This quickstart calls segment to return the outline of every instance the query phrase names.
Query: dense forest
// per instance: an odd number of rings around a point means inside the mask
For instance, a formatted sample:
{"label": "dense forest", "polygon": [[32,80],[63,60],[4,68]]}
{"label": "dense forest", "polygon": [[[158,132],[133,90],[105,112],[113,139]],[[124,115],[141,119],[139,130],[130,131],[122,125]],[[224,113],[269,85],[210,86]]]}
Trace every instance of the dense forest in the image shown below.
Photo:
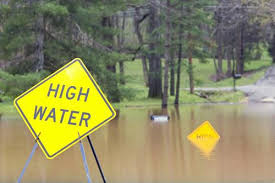
{"label": "dense forest", "polygon": [[[0,93],[14,97],[44,77],[74,58],[82,58],[90,71],[111,101],[119,102],[131,92],[124,86],[127,81],[125,77],[125,62],[141,62],[144,84],[148,89],[148,98],[161,98],[163,107],[167,106],[168,96],[175,96],[174,104],[179,104],[180,86],[183,71],[188,73],[190,93],[194,93],[194,76],[199,73],[193,72],[193,64],[194,58],[205,64],[211,60],[214,64],[215,74],[214,81],[218,82],[233,75],[244,73],[244,65],[247,61],[261,58],[263,51],[268,50],[275,63],[275,0],[269,0],[135,0],[81,0],[77,1],[71,0],[24,0],[20,1],[12,0],[0,0]],[[187,60],[187,64],[183,64],[182,60]],[[226,65],[226,72],[222,69]]]}

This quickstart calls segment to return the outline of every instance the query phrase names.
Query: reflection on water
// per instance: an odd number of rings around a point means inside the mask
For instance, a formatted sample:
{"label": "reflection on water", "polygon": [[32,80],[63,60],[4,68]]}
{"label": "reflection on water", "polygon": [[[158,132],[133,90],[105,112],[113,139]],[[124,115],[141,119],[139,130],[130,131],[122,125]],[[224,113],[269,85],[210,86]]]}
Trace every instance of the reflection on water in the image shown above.
{"label": "reflection on water", "polygon": [[219,134],[216,131],[213,127],[210,122],[206,121],[203,123],[196,129],[190,134],[187,137],[190,142],[199,149],[201,150],[203,155],[207,157],[210,157],[212,152],[215,148],[220,138]]}
{"label": "reflection on water", "polygon": [[[166,111],[154,108],[132,108],[120,110],[119,117],[91,135],[96,150],[106,177],[107,182],[117,183],[154,182],[252,182],[272,182],[275,178],[275,117],[273,105],[266,104],[253,106],[243,105],[184,105],[179,108],[170,108]],[[15,182],[21,171],[34,144],[34,140],[22,120],[17,117],[3,115],[0,121],[0,182]],[[85,171],[82,162],[79,146],[77,145],[52,160],[47,160],[40,149],[37,150],[23,178],[23,182],[86,182]],[[203,156],[200,151],[188,141],[187,135],[207,119],[219,133],[221,137],[215,148],[212,152],[210,158]],[[86,139],[84,143],[92,180],[101,183],[100,176]],[[157,123],[150,121],[150,114],[167,114],[172,118],[166,123]]]}

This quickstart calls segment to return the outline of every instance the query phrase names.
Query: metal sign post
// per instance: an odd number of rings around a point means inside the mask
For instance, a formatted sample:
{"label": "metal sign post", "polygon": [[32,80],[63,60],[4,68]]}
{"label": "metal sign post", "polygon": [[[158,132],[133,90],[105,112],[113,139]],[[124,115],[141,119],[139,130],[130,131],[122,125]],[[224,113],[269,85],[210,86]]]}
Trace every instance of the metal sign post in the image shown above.
{"label": "metal sign post", "polygon": [[[38,146],[38,145],[37,141],[34,145],[30,155],[29,156],[19,177],[17,181],[17,183],[21,183],[21,181],[30,162]],[[80,146],[80,150],[82,155],[83,165],[84,163],[84,169],[85,169],[88,182],[88,183],[92,183],[89,172],[89,170],[86,158],[84,147],[81,141],[79,142]],[[97,163],[99,163],[98,161]],[[100,170],[101,172],[101,169]],[[105,182],[105,179],[104,180]]]}
{"label": "metal sign post", "polygon": [[38,146],[38,143],[36,142],[33,147],[32,151],[26,162],[22,171],[17,181],[17,183],[20,183],[27,168],[36,150]]}
{"label": "metal sign post", "polygon": [[92,151],[97,164],[99,170],[102,178],[103,182],[106,183],[106,181],[101,167],[100,163],[98,159],[94,148],[91,140],[89,136],[87,136],[88,141]]}
{"label": "metal sign post", "polygon": [[81,141],[78,143],[80,144],[80,148],[82,156],[84,167],[86,172],[87,180],[88,178],[88,183],[92,183],[89,172],[89,170],[86,158],[84,147]]}

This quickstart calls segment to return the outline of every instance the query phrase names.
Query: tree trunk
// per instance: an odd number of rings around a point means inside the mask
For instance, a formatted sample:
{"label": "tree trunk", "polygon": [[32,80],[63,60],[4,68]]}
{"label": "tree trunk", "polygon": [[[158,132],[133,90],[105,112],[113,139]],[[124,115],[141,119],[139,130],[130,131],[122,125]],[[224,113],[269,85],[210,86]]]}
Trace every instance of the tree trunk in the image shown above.
{"label": "tree trunk", "polygon": [[35,50],[35,54],[36,56],[37,62],[35,70],[37,72],[43,69],[44,65],[44,54],[43,50],[44,44],[44,19],[43,15],[39,15],[38,19],[37,19],[35,27],[36,33],[36,41],[35,46],[36,46]]}
{"label": "tree trunk", "polygon": [[223,76],[223,68],[222,70],[223,66],[222,68],[223,63],[223,59],[222,46],[220,42],[218,45],[217,55],[218,53],[218,67],[217,65],[218,71],[218,80],[221,80]]}
{"label": "tree trunk", "polygon": [[148,29],[149,39],[149,52],[148,56],[149,62],[149,90],[148,97],[151,98],[161,98],[162,94],[162,84],[161,61],[160,56],[157,51],[157,46],[160,45],[160,34],[156,31],[155,31],[159,26],[159,19],[158,21],[159,16],[157,14],[157,10],[154,4],[156,4],[155,0],[149,0],[152,1],[151,5],[149,9],[150,14],[149,17]]}
{"label": "tree trunk", "polygon": [[215,55],[214,54],[213,60],[214,66],[216,73],[217,77],[219,73],[216,61]]}
{"label": "tree trunk", "polygon": [[[174,49],[175,51],[174,47],[173,47],[170,54],[171,54],[170,67],[170,95],[173,96],[175,95],[175,65],[174,56],[175,52]],[[171,40],[172,42],[174,41],[172,40]]]}
{"label": "tree trunk", "polygon": [[164,80],[164,89],[162,99],[162,107],[165,108],[167,107],[168,95],[168,77],[169,67],[169,63],[171,63],[171,30],[170,13],[170,0],[167,0],[166,5],[167,9],[166,10],[166,18],[165,22],[166,26],[165,33],[165,63]]}
{"label": "tree trunk", "polygon": [[218,44],[217,52],[218,60],[217,68],[218,70],[218,74],[217,79],[220,80],[222,79],[223,75],[223,54],[222,43],[222,39],[221,30],[218,30],[218,37],[217,35],[218,42],[217,40]]}
{"label": "tree trunk", "polygon": [[223,41],[222,24],[222,12],[220,8],[219,8],[216,13],[217,29],[216,37],[217,47],[217,55],[218,59],[217,70],[218,71],[217,76],[217,81],[221,80],[223,76],[223,71],[222,67],[223,63]]}
{"label": "tree trunk", "polygon": [[245,26],[241,25],[241,31],[240,35],[241,33],[240,38],[241,36],[240,43],[240,74],[243,74],[244,72],[244,27]]}
{"label": "tree trunk", "polygon": [[[116,16],[116,28],[120,30],[120,32],[117,36],[117,41],[118,49],[121,50],[123,46],[124,42],[124,37],[125,23],[126,15],[124,12],[123,15],[122,24],[120,28],[120,23],[119,18],[120,17]],[[120,83],[124,85],[125,85],[124,72],[124,65],[123,61],[120,61],[119,63],[120,79]]]}
{"label": "tree trunk", "polygon": [[120,84],[125,85],[124,72],[124,63],[125,62],[121,61],[119,63],[120,79]]}
{"label": "tree trunk", "polygon": [[238,74],[243,74],[244,70],[244,47],[243,32],[243,25],[241,25],[239,29],[240,31],[238,35],[239,35],[238,42],[237,51],[238,49],[237,56],[236,72]]}
{"label": "tree trunk", "polygon": [[146,88],[147,87],[149,86],[148,72],[148,68],[146,58],[143,54],[141,57],[141,58],[143,70],[143,75]]}
{"label": "tree trunk", "polygon": [[123,15],[122,23],[121,30],[122,30],[120,36],[121,34],[120,39],[120,43],[121,47],[123,47],[125,39],[125,31],[124,33],[125,29],[126,17],[126,12],[124,12]]}
{"label": "tree trunk", "polygon": [[189,63],[189,66],[188,64],[189,70],[188,68],[189,72],[189,79],[190,93],[193,94],[194,94],[194,83],[193,79],[194,81],[193,76],[193,71],[192,58],[192,54],[190,51],[188,59]]}
{"label": "tree trunk", "polygon": [[192,45],[192,40],[191,33],[189,33],[188,38],[188,42],[189,46],[188,51],[188,67],[189,81],[190,93],[193,94],[194,94],[194,83],[193,72],[192,57],[192,50],[193,52]]}
{"label": "tree trunk", "polygon": [[241,72],[240,66],[241,64],[241,58],[240,54],[241,56],[241,52],[240,49],[241,51],[241,46],[240,41],[241,43],[240,39],[241,41],[240,37],[241,37],[239,32],[238,37],[238,39],[236,49],[236,68],[235,72],[236,74],[240,74]]}
{"label": "tree trunk", "polygon": [[[178,35],[179,33],[179,38],[178,53],[178,57],[177,70],[177,74],[176,89],[176,93],[175,100],[174,104],[177,105],[179,104],[180,87],[180,83],[181,67],[182,51],[182,41],[183,27],[182,23],[180,23],[179,30]],[[181,3],[181,17],[183,17],[183,3]]]}
{"label": "tree trunk", "polygon": [[[111,92],[110,96],[113,96],[109,99],[114,102],[119,102],[120,100],[120,93],[118,87],[118,83],[117,79],[114,75],[110,75],[108,78],[108,82],[111,89],[110,92]],[[116,22],[112,19],[115,17],[103,17],[102,22],[102,26],[112,28],[114,27],[113,23]],[[112,49],[112,45],[114,45],[114,38],[113,34],[109,33],[105,33],[102,38],[112,44],[108,45],[108,48]],[[115,74],[116,72],[116,62],[112,63],[110,63],[110,64],[106,66],[106,69],[110,71],[111,73]]]}
{"label": "tree trunk", "polygon": [[[238,50],[237,55],[238,53],[237,58],[237,72],[235,73],[239,74],[243,74],[244,72],[244,30],[245,26],[243,21],[245,20],[241,20],[241,22],[239,28],[236,30],[239,31],[238,34],[239,35],[237,39],[238,44],[237,48]],[[243,12],[244,8],[242,3],[241,5],[241,9],[240,9],[242,17],[243,15],[244,17],[244,10]]]}
{"label": "tree trunk", "polygon": [[[140,11],[138,6],[136,9],[135,7],[136,15],[134,17],[134,22],[135,32],[137,36],[140,46],[141,48],[143,45],[144,44],[142,35],[140,31],[140,26],[139,26],[141,22],[141,20],[139,20],[140,16]],[[148,79],[148,70],[146,58],[144,55],[144,53],[142,53],[141,58],[143,70],[144,81],[147,88],[149,86]]]}
{"label": "tree trunk", "polygon": [[227,50],[227,54],[226,52],[227,58],[227,72],[226,73],[227,77],[231,77],[232,73],[232,68],[231,64],[232,56],[230,52],[231,48],[230,48],[228,49]]}

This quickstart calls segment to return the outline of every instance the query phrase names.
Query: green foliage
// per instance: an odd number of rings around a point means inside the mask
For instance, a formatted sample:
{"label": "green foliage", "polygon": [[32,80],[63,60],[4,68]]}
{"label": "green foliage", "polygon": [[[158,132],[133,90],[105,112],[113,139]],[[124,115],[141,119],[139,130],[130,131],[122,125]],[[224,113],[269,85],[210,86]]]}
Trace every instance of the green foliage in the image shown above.
{"label": "green foliage", "polygon": [[[147,99],[147,90],[144,86],[141,66],[133,70],[124,69],[130,76],[126,77],[127,85],[123,86],[119,84],[120,77],[117,73],[111,71],[110,67],[114,67],[119,61],[128,60],[132,58],[131,54],[123,54],[116,46],[114,37],[122,32],[114,26],[114,16],[120,14],[128,8],[146,4],[146,9],[141,8],[141,17],[148,12],[148,1],[140,0],[111,0],[107,3],[101,0],[86,1],[62,0],[24,1],[10,0],[6,5],[0,4],[0,60],[12,61],[11,66],[6,69],[10,74],[1,71],[1,90],[6,95],[14,97],[19,93],[38,81],[41,77],[41,73],[25,74],[34,71],[37,64],[36,52],[37,48],[37,40],[39,33],[38,29],[43,29],[43,51],[45,59],[44,65],[44,69],[50,72],[53,72],[66,63],[76,57],[81,57],[107,96],[112,101],[131,100],[137,96],[143,99]],[[175,0],[171,0],[171,19],[173,27],[171,31],[173,39],[172,45],[175,56],[179,42],[179,31],[180,25],[183,25],[183,40],[182,38],[184,57],[192,55],[195,59],[192,68],[194,75],[196,86],[229,86],[233,83],[231,79],[227,79],[217,83],[210,81],[211,75],[215,73],[212,60],[206,58],[213,56],[209,48],[212,42],[210,32],[214,31],[213,24],[214,26],[213,11],[208,11],[207,6],[216,4],[216,0],[195,0],[189,1]],[[151,38],[146,34],[148,22],[148,16],[140,26],[144,40],[144,44],[137,55],[142,54],[147,56],[150,54],[155,53],[163,57],[165,49],[165,13],[166,8],[164,3],[153,5],[160,10],[156,17],[159,21],[160,26],[156,26],[152,33],[159,35],[160,39]],[[138,42],[132,27],[133,27],[132,17],[127,19],[125,27],[125,43],[123,47],[128,52],[132,52],[132,49],[137,49]],[[250,50],[246,49],[246,59],[249,61],[257,57],[263,51],[262,47],[251,47]],[[183,61],[183,70],[185,71],[182,76],[181,83],[182,88],[188,87],[188,78],[187,73],[192,69]],[[268,66],[267,62],[256,62],[252,61],[245,64],[245,70],[257,69],[263,66]],[[253,83],[262,72],[248,77],[244,77],[236,83],[241,84]],[[152,41],[157,42],[155,49],[149,49],[148,42]],[[43,18],[43,26],[39,28],[37,25],[40,18]],[[128,62],[127,67],[135,67],[136,62]],[[181,14],[181,4],[185,13]],[[192,99],[198,96],[189,96],[186,97]],[[135,12],[130,8],[130,12]]]}
{"label": "green foliage", "polygon": [[[32,74],[25,75],[25,73],[36,71],[37,59],[36,54],[38,34],[40,34],[39,29],[43,29],[44,41],[43,39],[44,69],[53,72],[66,63],[74,58],[78,57],[83,59],[91,72],[107,95],[107,97],[113,101],[119,101],[126,93],[125,88],[121,90],[118,82],[120,77],[106,68],[114,66],[118,61],[130,59],[128,55],[113,51],[107,52],[104,46],[111,50],[116,50],[113,37],[121,32],[113,27],[112,16],[118,12],[126,9],[128,3],[136,4],[144,1],[138,0],[125,1],[121,0],[109,1],[106,3],[99,0],[91,1],[83,1],[63,0],[57,1],[53,0],[33,1],[32,2],[11,0],[5,5],[1,5],[0,10],[1,23],[0,30],[0,60],[11,60],[15,62],[6,70],[13,74],[24,74],[22,76],[14,75],[20,79],[31,81]],[[15,95],[19,91],[13,91],[12,87],[7,87],[6,92],[10,95]],[[19,87],[20,92],[23,86],[13,80],[14,85]],[[37,22],[43,20],[43,26],[39,28]],[[126,95],[126,98],[130,96]]]}
{"label": "green foliage", "polygon": [[122,97],[121,98],[122,101],[125,100],[127,101],[134,100],[136,95],[137,95],[138,92],[133,88],[128,87],[123,85],[121,85],[119,89],[120,93]]}
{"label": "green foliage", "polygon": [[0,90],[1,94],[7,96],[7,97],[11,97],[13,98],[19,95],[23,92],[30,88],[38,82],[47,75],[48,75],[48,72],[44,71],[42,71],[38,73],[31,73],[23,75],[13,75],[8,73],[1,70],[0,71]]}
{"label": "green foliage", "polygon": [[61,16],[68,16],[69,14],[69,13],[66,7],[63,6],[58,4],[55,2],[47,2],[43,4],[39,7],[40,13],[41,13],[45,16],[54,16],[52,17]]}
{"label": "green foliage", "polygon": [[1,94],[0,95],[0,103],[7,102],[13,101],[12,100],[13,98],[12,97]]}

